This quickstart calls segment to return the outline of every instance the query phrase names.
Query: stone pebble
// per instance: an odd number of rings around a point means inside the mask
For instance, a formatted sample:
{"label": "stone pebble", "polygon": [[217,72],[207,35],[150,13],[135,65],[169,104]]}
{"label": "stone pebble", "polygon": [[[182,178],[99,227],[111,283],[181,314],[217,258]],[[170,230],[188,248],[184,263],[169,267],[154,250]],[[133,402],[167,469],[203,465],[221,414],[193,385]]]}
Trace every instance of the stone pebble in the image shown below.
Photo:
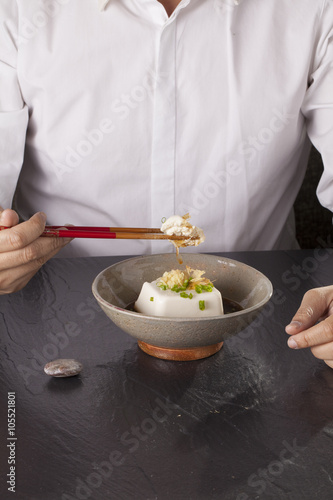
{"label": "stone pebble", "polygon": [[58,359],[52,361],[48,363],[44,366],[44,372],[48,375],[55,377],[69,377],[77,375],[82,371],[83,365],[75,359]]}

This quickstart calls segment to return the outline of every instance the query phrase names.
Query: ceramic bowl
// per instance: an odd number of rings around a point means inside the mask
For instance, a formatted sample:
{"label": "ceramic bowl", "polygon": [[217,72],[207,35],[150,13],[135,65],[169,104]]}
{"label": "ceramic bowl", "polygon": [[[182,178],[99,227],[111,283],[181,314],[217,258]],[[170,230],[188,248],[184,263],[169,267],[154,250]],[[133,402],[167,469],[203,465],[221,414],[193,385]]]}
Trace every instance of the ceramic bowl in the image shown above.
{"label": "ceramic bowl", "polygon": [[[208,254],[187,254],[183,256],[184,264],[180,267],[174,254],[156,254],[127,259],[119,262],[103,270],[95,279],[92,286],[92,291],[101,308],[112,321],[122,330],[138,340],[139,347],[149,354],[163,359],[180,360],[193,360],[207,357],[218,351],[225,340],[238,333],[251,323],[271,297],[273,289],[270,280],[259,271],[241,262],[227,258]],[[214,286],[220,291],[223,297],[240,304],[242,310],[228,314],[210,317],[199,318],[188,317],[180,318],[148,316],[128,309],[136,300],[145,281],[150,282],[160,277],[166,271],[185,268],[185,264],[195,269],[205,270],[205,276],[214,282]]]}

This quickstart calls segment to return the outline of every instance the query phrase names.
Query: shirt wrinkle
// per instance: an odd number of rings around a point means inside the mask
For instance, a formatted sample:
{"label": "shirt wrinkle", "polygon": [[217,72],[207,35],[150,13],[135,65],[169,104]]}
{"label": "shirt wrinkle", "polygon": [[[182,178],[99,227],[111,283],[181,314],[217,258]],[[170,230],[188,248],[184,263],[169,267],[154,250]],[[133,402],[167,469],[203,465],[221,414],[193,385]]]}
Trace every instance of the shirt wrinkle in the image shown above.
{"label": "shirt wrinkle", "polygon": [[105,9],[105,8],[109,2],[111,0],[98,0],[99,8],[101,11]]}

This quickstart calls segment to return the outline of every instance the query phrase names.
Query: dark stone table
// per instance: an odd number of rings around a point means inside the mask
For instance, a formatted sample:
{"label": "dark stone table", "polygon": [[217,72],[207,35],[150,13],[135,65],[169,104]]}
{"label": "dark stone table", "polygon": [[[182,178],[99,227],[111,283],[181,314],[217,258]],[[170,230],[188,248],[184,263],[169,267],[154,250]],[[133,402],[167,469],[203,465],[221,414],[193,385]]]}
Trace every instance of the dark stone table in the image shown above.
{"label": "dark stone table", "polygon": [[[1,356],[0,379],[0,433],[1,499],[33,500],[112,499],[177,500],[200,499],[246,500],[250,499],[333,500],[333,370],[312,356],[309,350],[292,351],[287,346],[287,336],[284,329],[296,310],[305,291],[310,288],[333,283],[333,249],[322,248],[311,251],[238,253],[223,254],[256,267],[270,278],[276,291],[254,324],[226,342],[219,353],[204,360],[188,362],[174,362],[158,360],[140,351],[135,340],[118,329],[99,308],[91,293],[91,284],[96,274],[121,258],[55,259],[47,263],[22,292],[0,297],[0,344]],[[74,357],[85,365],[80,376],[69,379],[53,379],[43,373],[45,362],[60,357]],[[9,489],[15,483],[15,494]]]}

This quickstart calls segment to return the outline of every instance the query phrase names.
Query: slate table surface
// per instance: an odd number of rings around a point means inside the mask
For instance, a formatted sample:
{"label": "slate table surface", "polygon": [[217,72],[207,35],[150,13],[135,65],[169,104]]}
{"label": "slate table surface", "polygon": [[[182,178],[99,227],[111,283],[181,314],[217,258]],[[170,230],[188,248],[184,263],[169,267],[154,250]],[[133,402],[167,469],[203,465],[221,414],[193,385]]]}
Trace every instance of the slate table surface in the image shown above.
{"label": "slate table surface", "polygon": [[[156,359],[140,351],[135,340],[115,326],[99,308],[91,292],[91,283],[98,273],[123,257],[55,259],[47,263],[23,290],[0,298],[0,441],[1,499],[32,500],[112,499],[121,500],[189,500],[221,499],[226,500],[270,499],[279,500],[333,500],[333,371],[308,350],[292,351],[287,346],[287,336],[284,331],[308,289],[333,284],[333,249],[313,250],[231,253],[222,255],[250,264],[268,276],[274,287],[274,295],[253,324],[226,342],[219,353],[204,360],[188,362],[173,362]],[[77,358],[85,367],[79,376],[66,379],[49,378],[43,371],[45,362],[58,358]],[[15,441],[8,434],[8,393],[15,393]],[[10,459],[15,455],[15,493],[9,490]]]}

